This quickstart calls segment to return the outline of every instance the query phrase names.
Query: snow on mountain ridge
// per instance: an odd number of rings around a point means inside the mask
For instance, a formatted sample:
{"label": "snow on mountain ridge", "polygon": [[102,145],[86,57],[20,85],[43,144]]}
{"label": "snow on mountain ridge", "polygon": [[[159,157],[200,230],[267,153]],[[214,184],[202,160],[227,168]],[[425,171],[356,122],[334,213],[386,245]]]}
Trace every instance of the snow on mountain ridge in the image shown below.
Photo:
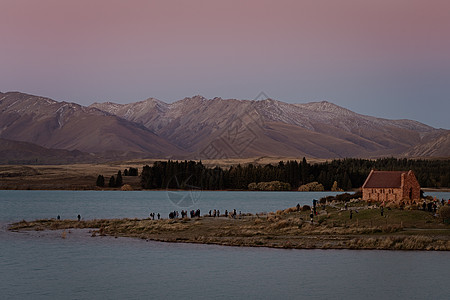
{"label": "snow on mountain ridge", "polygon": [[[127,104],[103,103],[96,103],[92,106],[129,120],[140,122],[146,126],[155,130],[177,119],[184,118],[189,114],[202,114],[206,117],[217,114],[213,109],[224,109],[222,104],[230,102],[235,106],[237,116],[249,109],[255,109],[265,121],[278,122],[295,125],[310,130],[316,130],[317,124],[324,123],[349,132],[357,132],[375,127],[387,126],[428,132],[434,128],[415,121],[407,120],[391,120],[362,115],[327,101],[291,104],[272,99],[254,100],[223,99],[219,97],[208,99],[200,95],[190,96],[169,104],[152,98],[139,102]],[[202,122],[214,124],[214,120],[207,121],[203,120]],[[152,124],[158,118],[157,124]],[[198,116],[203,119],[201,115]]]}

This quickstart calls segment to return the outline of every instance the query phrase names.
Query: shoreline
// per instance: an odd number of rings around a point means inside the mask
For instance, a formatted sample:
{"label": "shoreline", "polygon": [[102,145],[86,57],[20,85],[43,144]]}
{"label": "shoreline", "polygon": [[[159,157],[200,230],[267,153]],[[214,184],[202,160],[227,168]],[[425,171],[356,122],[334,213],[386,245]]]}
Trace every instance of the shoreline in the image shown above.
{"label": "shoreline", "polygon": [[[122,190],[119,188],[83,188],[79,189],[73,188],[41,188],[43,189],[33,188],[22,189],[14,188],[0,188],[0,191],[14,191],[12,190],[21,191],[25,191],[29,190],[38,191],[124,191],[122,192],[144,191],[192,191],[188,189],[144,189]],[[269,191],[255,190],[233,189],[212,190],[206,189],[200,189],[197,191],[224,192],[232,192],[236,191],[243,192],[296,192],[300,193],[317,192],[332,193],[330,192],[341,193],[353,193],[359,191],[359,189],[355,189],[344,191],[333,191],[329,190],[319,191],[307,191],[289,190]],[[430,192],[443,192],[445,193],[450,192],[450,188],[421,188],[425,193]]]}
{"label": "shoreline", "polygon": [[89,229],[92,237],[105,236],[134,238],[161,242],[207,244],[224,246],[280,248],[285,249],[341,249],[364,250],[421,250],[450,251],[450,224],[444,224],[429,213],[424,211],[392,209],[386,212],[387,218],[381,217],[378,209],[364,209],[358,207],[359,212],[353,214],[353,218],[349,219],[349,212],[338,208],[328,208],[326,214],[322,211],[315,217],[311,225],[308,211],[297,211],[293,208],[262,215],[245,215],[240,218],[210,217],[153,220],[149,219],[125,219],[75,220],[47,220],[25,221],[9,224],[8,230],[13,232],[55,230],[64,230],[60,238],[66,238],[66,230],[75,229]]}

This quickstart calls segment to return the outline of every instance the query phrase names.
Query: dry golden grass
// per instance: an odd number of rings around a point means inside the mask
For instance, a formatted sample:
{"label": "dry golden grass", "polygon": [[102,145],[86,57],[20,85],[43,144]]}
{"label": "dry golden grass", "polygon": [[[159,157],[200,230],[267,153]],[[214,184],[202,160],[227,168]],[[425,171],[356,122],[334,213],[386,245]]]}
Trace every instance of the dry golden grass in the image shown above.
{"label": "dry golden grass", "polygon": [[[85,190],[100,189],[95,185],[98,174],[102,174],[107,180],[111,175],[116,175],[119,170],[123,171],[127,167],[137,167],[140,171],[144,165],[138,165],[131,163],[109,163],[107,164],[83,164],[61,165],[32,165],[28,166],[14,165],[0,165],[0,174],[2,178],[0,184],[0,189],[16,189],[25,190],[29,189],[38,190]],[[139,177],[135,176],[123,176],[123,180],[124,184],[128,184],[134,189],[140,189]]]}
{"label": "dry golden grass", "polygon": [[[97,176],[100,174],[104,176],[107,181],[111,175],[116,175],[119,170],[123,171],[125,168],[134,167],[141,171],[143,166],[147,165],[151,165],[156,161],[162,159],[137,159],[135,160],[123,161],[94,164],[43,165],[0,165],[0,176],[2,179],[0,183],[0,189],[41,190],[85,190],[100,189],[95,186]],[[218,166],[226,168],[230,166],[239,164],[243,165],[251,163],[255,165],[276,164],[280,161],[293,160],[295,159],[299,161],[302,157],[295,158],[287,157],[257,157],[253,158],[211,160],[202,160],[203,164],[209,167],[213,167]],[[124,184],[130,185],[133,190],[141,189],[138,176],[123,176]],[[326,161],[324,160],[307,159],[311,163]],[[103,189],[110,189],[106,187]]]}

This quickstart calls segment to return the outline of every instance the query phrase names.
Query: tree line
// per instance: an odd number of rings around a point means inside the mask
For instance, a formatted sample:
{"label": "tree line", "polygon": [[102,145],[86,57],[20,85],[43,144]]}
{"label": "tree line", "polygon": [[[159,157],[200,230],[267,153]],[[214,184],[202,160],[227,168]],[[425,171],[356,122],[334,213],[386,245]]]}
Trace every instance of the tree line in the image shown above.
{"label": "tree line", "polygon": [[397,170],[413,170],[419,182],[422,187],[450,187],[450,160],[420,160],[389,158],[383,158],[375,160],[361,159],[339,159],[328,162],[309,164],[304,157],[300,162],[295,160],[281,161],[276,165],[252,165],[254,164],[232,166],[228,168],[215,167],[211,168],[204,166],[201,161],[157,161],[151,166],[144,166],[141,175],[141,186],[145,189],[180,189],[199,188],[207,190],[217,190],[228,189],[247,190],[250,183],[254,183],[278,181],[290,184],[292,189],[296,189],[301,185],[316,181],[324,186],[325,190],[331,190],[335,180],[341,189],[348,190],[361,187],[372,169],[392,171]]}
{"label": "tree line", "polygon": [[[121,187],[123,184],[122,172],[119,170],[116,176],[112,175],[109,179],[108,183],[108,187],[114,188],[117,187]],[[123,174],[123,176],[138,176],[138,168],[129,167],[128,169],[124,169]],[[96,182],[96,186],[100,187],[104,187],[106,183],[103,175],[98,175]]]}

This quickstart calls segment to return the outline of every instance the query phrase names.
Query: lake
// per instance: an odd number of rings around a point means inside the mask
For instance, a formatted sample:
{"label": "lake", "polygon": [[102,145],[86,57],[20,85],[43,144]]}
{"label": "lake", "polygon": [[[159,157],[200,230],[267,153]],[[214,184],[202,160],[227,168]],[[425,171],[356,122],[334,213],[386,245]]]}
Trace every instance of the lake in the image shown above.
{"label": "lake", "polygon": [[[300,204],[310,204],[313,200],[333,193],[261,192],[201,192],[197,191],[179,192],[152,191],[126,192],[70,191],[0,191],[0,299],[92,299],[203,298],[239,298],[262,299],[285,298],[306,299],[376,299],[385,298],[408,299],[446,299],[450,293],[450,287],[446,281],[450,267],[450,252],[321,250],[291,250],[150,242],[135,239],[104,237],[91,238],[87,231],[74,230],[63,240],[59,231],[18,233],[5,231],[7,223],[24,219],[51,218],[59,214],[63,218],[74,218],[80,213],[84,219],[121,217],[140,218],[147,217],[149,212],[160,212],[166,219],[168,212],[175,210],[200,208],[204,214],[210,209],[229,210],[235,209],[252,213],[282,209]],[[428,193],[439,198],[450,198],[450,193]]]}

